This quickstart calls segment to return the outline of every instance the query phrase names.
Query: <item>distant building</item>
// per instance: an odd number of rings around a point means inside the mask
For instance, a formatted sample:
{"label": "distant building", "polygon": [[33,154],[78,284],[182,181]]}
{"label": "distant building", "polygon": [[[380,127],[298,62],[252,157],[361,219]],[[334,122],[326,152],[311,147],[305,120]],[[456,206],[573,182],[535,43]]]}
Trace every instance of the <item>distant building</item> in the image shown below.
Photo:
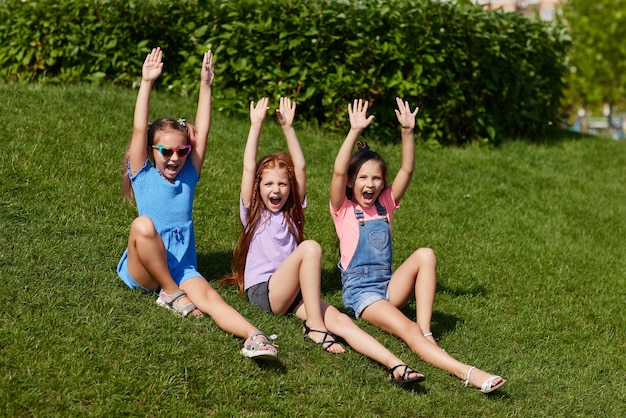
{"label": "distant building", "polygon": [[550,21],[554,20],[556,12],[557,5],[566,1],[567,0],[474,0],[474,2],[481,5],[485,8],[491,10],[501,9],[505,11],[516,12],[529,15],[537,13],[541,20]]}

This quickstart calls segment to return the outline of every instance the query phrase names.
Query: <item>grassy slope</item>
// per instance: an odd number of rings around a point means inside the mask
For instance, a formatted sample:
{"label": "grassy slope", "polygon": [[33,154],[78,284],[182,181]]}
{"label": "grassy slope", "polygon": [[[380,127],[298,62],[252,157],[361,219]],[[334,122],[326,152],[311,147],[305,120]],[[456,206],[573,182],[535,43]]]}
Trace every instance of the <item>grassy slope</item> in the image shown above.
{"label": "grassy slope", "polygon": [[[121,203],[120,166],[130,132],[135,92],[111,88],[14,86],[0,86],[0,143],[4,144],[0,174],[0,301],[0,405],[7,416],[91,415],[102,416],[232,416],[576,416],[601,413],[606,416],[626,415],[626,313],[626,261],[623,238],[626,234],[626,143],[590,138],[571,138],[540,146],[514,142],[495,150],[477,148],[430,150],[419,146],[414,180],[394,220],[394,257],[397,263],[421,245],[434,248],[439,260],[439,281],[433,329],[443,347],[458,359],[504,375],[509,381],[504,390],[490,398],[463,387],[462,382],[422,362],[397,339],[358,321],[393,351],[426,374],[428,381],[407,391],[387,383],[384,369],[353,352],[333,357],[302,338],[299,322],[294,317],[277,318],[255,310],[232,288],[220,289],[225,298],[261,329],[279,334],[280,364],[258,365],[238,355],[241,342],[220,331],[208,318],[183,320],[155,306],[153,299],[127,290],[116,277],[115,266],[126,244],[128,226],[135,215],[134,208]],[[249,122],[215,114],[208,157],[196,195],[195,216],[200,269],[211,281],[229,272],[230,254],[239,230],[237,205],[241,158]],[[329,173],[342,137],[299,126],[298,132],[307,158],[309,181],[306,233],[324,247],[324,298],[342,308],[334,232],[327,208]],[[194,99],[154,94],[152,116],[194,117]],[[261,154],[284,148],[280,131],[274,123],[265,124]],[[368,138],[372,147],[384,153],[394,174],[399,162],[399,147]]]}

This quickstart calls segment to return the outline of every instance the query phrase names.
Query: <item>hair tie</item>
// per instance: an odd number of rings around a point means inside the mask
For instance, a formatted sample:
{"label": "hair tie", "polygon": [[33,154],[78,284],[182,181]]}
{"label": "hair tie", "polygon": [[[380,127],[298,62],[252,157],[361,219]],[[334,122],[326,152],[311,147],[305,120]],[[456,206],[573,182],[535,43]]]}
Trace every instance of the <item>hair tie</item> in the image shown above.
{"label": "hair tie", "polygon": [[369,147],[366,141],[358,141],[356,145],[358,150],[360,151],[363,150],[369,150]]}
{"label": "hair tie", "polygon": [[179,125],[183,127],[186,127],[186,119],[182,118],[179,118],[178,121]]}

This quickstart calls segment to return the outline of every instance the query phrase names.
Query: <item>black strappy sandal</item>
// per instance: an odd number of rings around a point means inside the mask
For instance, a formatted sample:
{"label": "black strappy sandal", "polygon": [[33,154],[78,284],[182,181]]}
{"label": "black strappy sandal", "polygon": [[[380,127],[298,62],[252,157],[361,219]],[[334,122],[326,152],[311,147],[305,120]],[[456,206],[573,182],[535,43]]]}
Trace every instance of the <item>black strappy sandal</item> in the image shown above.
{"label": "black strappy sandal", "polygon": [[[396,384],[403,385],[415,382],[420,382],[425,380],[425,377],[415,370],[405,364],[400,364],[390,369],[389,370],[389,377],[391,382]],[[404,367],[404,370],[402,374],[400,379],[397,379],[394,374],[395,370],[400,367]],[[407,377],[412,373],[416,373],[418,377],[411,378]]]}
{"label": "black strappy sandal", "polygon": [[[331,333],[327,331],[323,331],[309,328],[306,323],[306,320],[303,321],[304,333],[304,337],[316,342],[309,337],[308,338],[309,333],[313,332],[320,333],[324,335],[323,340],[315,344],[321,344],[324,351],[329,352],[329,350],[333,345],[337,344],[341,345],[336,339],[336,337]],[[335,354],[341,354],[339,353],[332,353]]]}

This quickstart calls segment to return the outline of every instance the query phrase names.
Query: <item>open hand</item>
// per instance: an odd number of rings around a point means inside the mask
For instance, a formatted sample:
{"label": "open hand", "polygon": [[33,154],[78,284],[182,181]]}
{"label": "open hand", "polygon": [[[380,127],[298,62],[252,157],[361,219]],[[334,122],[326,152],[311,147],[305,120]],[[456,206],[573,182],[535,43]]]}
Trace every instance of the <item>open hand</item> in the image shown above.
{"label": "open hand", "polygon": [[367,116],[367,112],[369,104],[368,102],[361,99],[355,99],[353,103],[348,105],[348,110],[351,128],[352,129],[361,131],[367,127],[371,122],[374,118],[374,115]]}
{"label": "open hand", "polygon": [[201,73],[201,81],[211,86],[214,79],[213,54],[211,50],[204,53],[202,66]]}
{"label": "open hand", "polygon": [[250,102],[250,118],[252,124],[262,124],[263,121],[269,109],[268,104],[268,98],[264,97],[257,102],[256,107],[253,101]]}
{"label": "open hand", "polygon": [[148,54],[144,62],[142,69],[142,78],[146,81],[155,81],[161,74],[163,69],[162,54],[160,47],[156,47]]}
{"label": "open hand", "polygon": [[292,126],[295,116],[296,102],[291,102],[290,98],[280,97],[280,102],[279,107],[276,111],[276,115],[281,126]]}
{"label": "open hand", "polygon": [[397,97],[396,98],[398,109],[395,110],[396,115],[399,122],[404,129],[414,129],[415,125],[416,117],[420,107],[416,107],[412,113],[408,101],[403,101],[401,98]]}

